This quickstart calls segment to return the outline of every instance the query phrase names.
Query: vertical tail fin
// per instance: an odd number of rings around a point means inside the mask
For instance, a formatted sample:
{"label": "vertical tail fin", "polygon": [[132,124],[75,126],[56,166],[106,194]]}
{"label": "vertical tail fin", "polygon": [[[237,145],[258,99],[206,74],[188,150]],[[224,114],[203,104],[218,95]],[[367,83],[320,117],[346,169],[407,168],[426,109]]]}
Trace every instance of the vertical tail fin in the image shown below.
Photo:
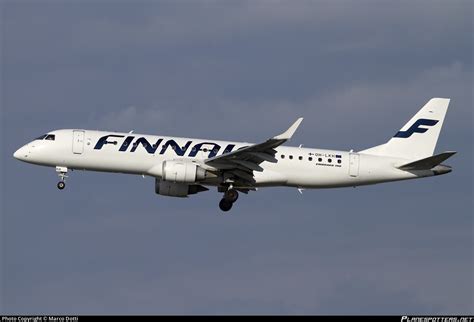
{"label": "vertical tail fin", "polygon": [[433,155],[436,145],[444,120],[450,100],[446,98],[431,98],[421,110],[386,143],[382,145],[359,152],[363,153],[399,157],[410,159],[419,159]]}

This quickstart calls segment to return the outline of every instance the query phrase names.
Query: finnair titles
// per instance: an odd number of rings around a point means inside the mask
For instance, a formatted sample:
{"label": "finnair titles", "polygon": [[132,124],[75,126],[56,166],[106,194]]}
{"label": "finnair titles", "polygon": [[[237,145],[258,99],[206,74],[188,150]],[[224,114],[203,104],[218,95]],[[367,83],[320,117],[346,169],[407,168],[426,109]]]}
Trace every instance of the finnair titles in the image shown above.
{"label": "finnair titles", "polygon": [[299,119],[286,131],[263,142],[255,144],[247,143],[145,135],[131,133],[116,133],[78,129],[55,130],[43,135],[23,146],[14,153],[14,158],[31,164],[54,167],[60,179],[57,186],[62,191],[65,187],[65,180],[70,170],[86,170],[141,175],[155,177],[155,192],[160,195],[174,197],[184,197],[206,191],[211,187],[217,187],[217,191],[223,195],[219,203],[220,210],[229,211],[242,193],[246,194],[262,187],[286,186],[301,189],[348,187],[427,177],[450,173],[452,168],[441,163],[457,152],[451,151],[433,154],[440,133],[450,100],[445,98],[433,98],[425,104],[417,114],[390,139],[384,144],[357,152],[283,146],[293,135],[303,120]]}

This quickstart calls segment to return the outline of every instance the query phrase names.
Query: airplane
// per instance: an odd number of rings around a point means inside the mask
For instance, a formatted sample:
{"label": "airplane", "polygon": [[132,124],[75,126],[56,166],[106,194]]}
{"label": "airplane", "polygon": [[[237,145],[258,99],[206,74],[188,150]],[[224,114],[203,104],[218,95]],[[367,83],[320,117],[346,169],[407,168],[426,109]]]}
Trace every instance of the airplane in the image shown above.
{"label": "airplane", "polygon": [[174,197],[185,197],[209,190],[208,186],[215,187],[223,196],[219,203],[220,209],[225,212],[230,210],[239,197],[239,193],[249,193],[263,187],[285,186],[297,188],[301,193],[305,189],[352,187],[441,175],[451,172],[452,168],[441,163],[457,152],[449,151],[433,155],[450,100],[446,98],[431,98],[406,125],[384,144],[357,152],[283,146],[293,135],[304,118],[300,118],[283,133],[260,143],[229,142],[225,141],[148,135],[137,134],[76,129],[65,129],[48,132],[20,148],[13,154],[14,158],[28,163],[55,168],[60,180],[56,187],[62,191],[65,187],[65,180],[70,170],[86,170],[149,176],[155,178],[155,192],[160,195]]}

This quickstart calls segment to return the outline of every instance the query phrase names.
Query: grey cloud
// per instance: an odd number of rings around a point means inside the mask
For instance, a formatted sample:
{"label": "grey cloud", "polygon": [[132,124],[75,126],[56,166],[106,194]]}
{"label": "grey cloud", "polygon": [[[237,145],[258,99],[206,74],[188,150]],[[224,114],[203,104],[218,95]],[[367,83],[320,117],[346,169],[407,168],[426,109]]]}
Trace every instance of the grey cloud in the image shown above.
{"label": "grey cloud", "polygon": [[[332,132],[337,122],[340,137],[350,136],[353,125],[365,129],[362,133],[375,137],[376,141],[365,143],[374,145],[381,143],[402,126],[420,108],[432,97],[453,97],[451,110],[458,115],[456,126],[463,122],[464,127],[470,123],[472,110],[461,102],[468,100],[468,91],[470,74],[466,67],[457,61],[445,66],[437,66],[413,75],[412,79],[401,81],[373,82],[361,82],[311,96],[292,100],[272,99],[256,101],[251,99],[241,100],[215,97],[207,100],[193,100],[186,97],[166,100],[156,100],[147,107],[127,107],[117,112],[113,112],[94,118],[95,112],[91,114],[89,127],[128,130],[131,126],[139,130],[153,133],[205,137],[215,136],[225,126],[225,133],[220,134],[229,140],[237,136],[243,140],[248,140],[258,135],[262,139],[261,127],[242,130],[243,123],[251,122],[256,125],[271,117],[272,123],[264,123],[267,130],[267,136],[276,134],[299,116],[304,116],[306,119],[298,134],[305,144],[312,144],[314,135]],[[194,126],[195,120],[211,114],[212,118],[205,123],[213,126]],[[395,120],[390,127],[373,121],[393,116]],[[351,142],[364,149],[363,142]],[[242,111],[251,111],[250,120]],[[183,127],[187,129],[187,134],[182,134]],[[185,111],[184,115],[175,111]],[[329,141],[333,144],[342,143]]]}
{"label": "grey cloud", "polygon": [[159,125],[159,123],[166,120],[163,120],[159,110],[143,110],[139,109],[135,106],[129,106],[124,109],[102,115],[96,118],[93,116],[90,117],[90,122],[89,127],[100,129],[105,129],[115,131],[129,131],[134,129],[129,127],[137,125],[143,126],[144,124],[151,129],[155,126]]}

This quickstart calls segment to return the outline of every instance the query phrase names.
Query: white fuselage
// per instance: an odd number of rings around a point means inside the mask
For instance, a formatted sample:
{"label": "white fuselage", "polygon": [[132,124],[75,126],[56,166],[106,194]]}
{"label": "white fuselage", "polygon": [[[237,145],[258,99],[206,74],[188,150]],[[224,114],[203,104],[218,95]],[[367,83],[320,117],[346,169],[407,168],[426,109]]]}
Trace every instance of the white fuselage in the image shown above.
{"label": "white fuselage", "polygon": [[[18,150],[14,156],[23,161],[44,166],[63,167],[70,169],[112,172],[152,176],[158,179],[162,177],[162,161],[182,159],[191,160],[205,168],[204,160],[251,145],[247,143],[159,136],[86,130],[58,130],[48,133],[55,136],[54,140],[34,140]],[[328,188],[364,185],[436,175],[433,171],[426,170],[418,171],[404,171],[397,168],[400,164],[407,163],[407,159],[373,155],[361,153],[306,148],[279,146],[276,150],[276,162],[263,161],[260,165],[263,170],[254,172],[255,187],[274,186],[288,186],[302,188]],[[204,185],[220,185],[219,178],[211,178],[198,182]]]}

